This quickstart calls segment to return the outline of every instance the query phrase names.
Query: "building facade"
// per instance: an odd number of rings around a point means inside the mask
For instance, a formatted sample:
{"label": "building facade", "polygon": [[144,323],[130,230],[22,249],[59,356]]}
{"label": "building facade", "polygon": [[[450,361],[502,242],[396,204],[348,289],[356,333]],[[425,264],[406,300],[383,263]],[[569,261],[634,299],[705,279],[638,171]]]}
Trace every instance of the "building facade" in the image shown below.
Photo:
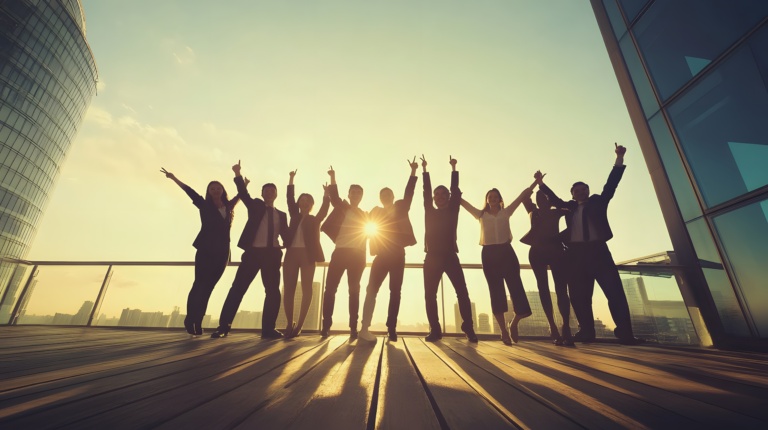
{"label": "building facade", "polygon": [[[0,0],[0,258],[22,259],[26,256],[66,155],[96,90],[97,72],[93,56],[85,37],[85,21],[80,0]],[[10,283],[17,265],[3,261],[0,265],[0,302],[6,315],[16,297],[19,285]]]}
{"label": "building facade", "polygon": [[684,267],[680,282],[684,301],[702,343],[722,348],[746,348],[765,349],[768,345],[768,163],[768,2],[747,0],[591,0],[592,5],[655,188],[679,264]]}

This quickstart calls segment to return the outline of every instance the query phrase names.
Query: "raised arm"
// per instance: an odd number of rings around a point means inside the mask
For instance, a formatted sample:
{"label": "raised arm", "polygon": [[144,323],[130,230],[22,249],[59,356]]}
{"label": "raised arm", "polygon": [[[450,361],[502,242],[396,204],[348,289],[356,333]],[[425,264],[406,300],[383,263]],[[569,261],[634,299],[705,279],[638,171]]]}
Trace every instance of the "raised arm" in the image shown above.
{"label": "raised arm", "polygon": [[331,204],[335,207],[339,207],[343,202],[340,197],[338,191],[335,175],[335,171],[331,165],[327,173],[330,178],[330,184],[328,187],[328,193],[330,200]]}
{"label": "raised arm", "polygon": [[606,183],[601,194],[602,197],[609,200],[614,196],[616,189],[623,175],[623,173],[626,167],[623,162],[624,156],[626,152],[626,148],[615,143],[616,160]]}
{"label": "raised arm", "polygon": [[247,184],[244,179],[241,175],[241,163],[238,159],[238,163],[232,166],[232,169],[235,175],[234,181],[236,185],[238,193],[238,197],[246,204],[248,204],[254,200],[248,192],[247,188]]}
{"label": "raised arm", "polygon": [[205,199],[191,188],[181,181],[172,173],[161,167],[161,172],[168,178],[175,182],[192,200],[195,206],[200,207],[204,203]]}
{"label": "raised arm", "polygon": [[431,181],[427,167],[428,164],[423,154],[422,153],[421,162],[423,173],[423,191],[424,205],[425,209],[434,209],[432,197],[432,190]]}
{"label": "raised arm", "polygon": [[481,217],[482,211],[476,208],[467,201],[466,200],[462,198],[461,201],[461,206],[471,214],[474,218],[478,219]]}
{"label": "raised arm", "polygon": [[[539,184],[539,180],[535,180],[529,187],[525,188],[517,198],[501,210],[506,216],[511,216],[520,204],[524,204],[527,210],[528,208],[527,203],[533,204],[531,202],[531,196],[533,193],[533,189]],[[532,212],[529,209],[528,212]]]}
{"label": "raised arm", "polygon": [[287,203],[289,214],[291,218],[299,215],[299,209],[295,199],[294,177],[297,171],[298,170],[294,170],[289,173],[289,183],[287,187]]}
{"label": "raised arm", "polygon": [[567,203],[558,197],[547,185],[543,183],[543,178],[546,174],[542,174],[539,170],[534,175],[534,177],[539,186],[540,190],[541,190],[547,195],[549,200],[554,207],[558,208],[563,209],[568,207]]}
{"label": "raised arm", "polygon": [[456,209],[457,214],[460,207],[462,198],[462,194],[459,187],[459,173],[456,169],[457,160],[449,156],[449,162],[452,166],[451,179],[450,189],[451,197],[450,195],[449,206]]}
{"label": "raised arm", "polygon": [[415,187],[417,180],[416,171],[418,167],[418,163],[415,162],[416,157],[414,157],[413,161],[408,161],[411,170],[410,174],[405,190],[403,201],[403,205],[406,211],[410,209],[414,195],[415,191]]}
{"label": "raised arm", "polygon": [[323,201],[321,206],[316,216],[318,223],[322,222],[325,217],[327,216],[330,204],[329,189],[329,185],[323,185]]}

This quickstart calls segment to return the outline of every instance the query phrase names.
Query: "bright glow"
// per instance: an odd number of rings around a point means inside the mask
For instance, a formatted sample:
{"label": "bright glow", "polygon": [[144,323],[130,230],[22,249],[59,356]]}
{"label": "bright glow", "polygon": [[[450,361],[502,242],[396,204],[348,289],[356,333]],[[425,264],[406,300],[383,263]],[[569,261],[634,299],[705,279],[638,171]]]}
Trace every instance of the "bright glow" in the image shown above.
{"label": "bright glow", "polygon": [[377,233],[378,229],[377,224],[370,222],[365,225],[364,229],[365,233],[368,237],[375,236]]}

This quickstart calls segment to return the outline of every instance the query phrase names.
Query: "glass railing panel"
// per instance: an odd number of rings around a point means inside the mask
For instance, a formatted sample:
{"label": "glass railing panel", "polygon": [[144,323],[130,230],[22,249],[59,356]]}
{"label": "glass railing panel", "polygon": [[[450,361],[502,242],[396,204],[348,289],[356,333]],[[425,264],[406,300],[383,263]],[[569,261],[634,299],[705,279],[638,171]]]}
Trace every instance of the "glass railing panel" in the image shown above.
{"label": "glass railing panel", "polygon": [[32,276],[27,294],[21,307],[17,324],[74,325],[83,325],[87,324],[97,296],[107,271],[107,266],[79,266],[75,265],[57,266],[50,266],[40,265],[37,270]]}
{"label": "glass railing panel", "polygon": [[[314,277],[311,290],[312,294],[309,308],[302,328],[302,332],[309,331],[319,331],[322,314],[322,310],[321,306],[325,274],[328,268],[324,266],[319,266],[315,268]],[[285,296],[284,277],[281,272],[281,301],[280,310],[276,322],[276,329],[282,331],[288,326],[288,319],[286,316],[284,304],[285,300]],[[301,280],[299,274],[299,279],[297,283],[294,298],[293,322],[297,322],[299,317],[303,295]],[[344,284],[344,291],[346,291],[346,284]],[[261,302],[263,305],[263,293]]]}
{"label": "glass railing panel", "polygon": [[34,266],[14,261],[8,261],[4,260],[0,262],[0,324],[5,324],[9,323],[12,313],[23,290],[27,283],[28,278]]}

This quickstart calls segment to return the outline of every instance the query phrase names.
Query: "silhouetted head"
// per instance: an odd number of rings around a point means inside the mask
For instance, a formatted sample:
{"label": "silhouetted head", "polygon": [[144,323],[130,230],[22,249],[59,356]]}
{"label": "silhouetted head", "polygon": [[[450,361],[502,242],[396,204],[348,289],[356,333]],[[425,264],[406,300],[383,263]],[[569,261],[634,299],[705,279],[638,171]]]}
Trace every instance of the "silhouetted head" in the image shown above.
{"label": "silhouetted head", "polygon": [[306,193],[301,193],[297,201],[297,204],[301,214],[309,214],[313,207],[314,203],[314,199],[310,194]]}
{"label": "silhouetted head", "polygon": [[267,183],[262,186],[262,197],[265,203],[273,203],[277,197],[277,188],[275,184],[271,183]]}
{"label": "silhouetted head", "polygon": [[539,209],[549,209],[553,206],[552,205],[549,200],[547,194],[540,190],[536,192],[536,203]]}
{"label": "silhouetted head", "polygon": [[447,207],[449,203],[450,199],[450,192],[448,188],[442,185],[435,187],[433,194],[433,199],[435,204],[439,209]]}
{"label": "silhouetted head", "polygon": [[349,189],[348,196],[349,201],[352,206],[358,206],[363,196],[363,189],[360,185],[352,184]]}
{"label": "silhouetted head", "polygon": [[486,192],[485,199],[485,205],[483,210],[487,211],[492,208],[503,208],[504,204],[503,199],[498,189],[494,188]]}
{"label": "silhouetted head", "polygon": [[227,202],[227,194],[223,186],[220,182],[216,181],[211,181],[207,187],[206,196],[205,198],[208,202],[214,198],[221,198],[222,201]]}
{"label": "silhouetted head", "polygon": [[571,189],[571,194],[573,199],[578,202],[581,203],[585,201],[589,198],[589,187],[585,182],[578,182],[574,183]]}
{"label": "silhouetted head", "polygon": [[393,191],[389,188],[386,187],[380,190],[380,200],[383,206],[386,207],[393,205],[394,201],[394,196],[395,198]]}

